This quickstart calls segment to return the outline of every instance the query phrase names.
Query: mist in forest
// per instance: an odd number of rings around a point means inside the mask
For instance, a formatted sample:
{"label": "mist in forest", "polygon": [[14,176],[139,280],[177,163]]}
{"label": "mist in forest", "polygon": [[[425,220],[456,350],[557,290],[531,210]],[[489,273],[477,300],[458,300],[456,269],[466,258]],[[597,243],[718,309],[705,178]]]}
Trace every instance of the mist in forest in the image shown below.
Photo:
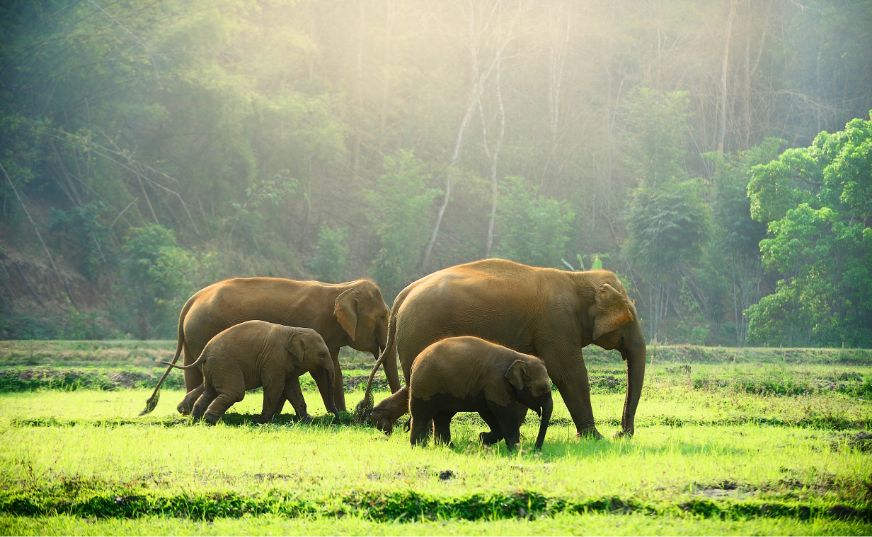
{"label": "mist in forest", "polygon": [[633,297],[651,342],[738,345],[872,346],[872,122],[872,3],[806,0],[727,0],[715,2],[441,1],[61,1],[5,1],[0,9],[0,263],[0,338],[172,338],[179,309],[193,291],[230,276],[265,275],[338,282],[367,276],[379,284],[389,305],[403,286],[439,268],[491,256],[565,270],[609,269],[617,273]]}

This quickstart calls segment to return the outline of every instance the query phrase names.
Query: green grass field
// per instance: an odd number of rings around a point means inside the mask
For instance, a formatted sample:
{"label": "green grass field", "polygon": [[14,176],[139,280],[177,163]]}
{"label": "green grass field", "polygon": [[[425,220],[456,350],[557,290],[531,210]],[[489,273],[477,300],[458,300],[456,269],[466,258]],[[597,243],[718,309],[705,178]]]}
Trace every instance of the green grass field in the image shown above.
{"label": "green grass field", "polygon": [[[476,415],[459,415],[453,422],[454,447],[411,448],[401,428],[390,438],[371,428],[352,424],[347,414],[335,424],[325,413],[310,377],[302,382],[313,424],[294,423],[289,404],[277,423],[261,426],[251,422],[260,409],[261,394],[252,392],[215,427],[193,425],[174,411],[183,394],[180,372],[174,375],[153,414],[137,417],[161,369],[155,363],[172,355],[174,342],[123,342],[0,342],[0,534],[842,534],[872,534],[872,352],[835,349],[723,349],[692,347],[653,347],[633,440],[610,439],[619,428],[626,374],[618,355],[595,350],[588,353],[594,412],[606,441],[579,441],[560,396],[556,396],[554,418],[541,454],[530,451],[538,422],[532,412],[524,426],[521,451],[510,455],[503,446],[484,448],[476,442],[483,424]],[[360,401],[371,356],[349,353],[343,356],[349,407]],[[377,401],[387,395],[382,376]]]}

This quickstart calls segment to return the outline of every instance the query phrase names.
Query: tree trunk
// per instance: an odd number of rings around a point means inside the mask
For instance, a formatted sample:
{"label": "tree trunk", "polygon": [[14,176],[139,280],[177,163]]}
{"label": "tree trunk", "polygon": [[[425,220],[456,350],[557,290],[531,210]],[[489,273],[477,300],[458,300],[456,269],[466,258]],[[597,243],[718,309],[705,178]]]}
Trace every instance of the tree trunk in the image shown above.
{"label": "tree trunk", "polygon": [[717,152],[723,154],[725,147],[728,97],[727,93],[729,66],[729,59],[732,31],[733,20],[735,15],[735,4],[736,0],[731,0],[729,8],[724,49],[722,60],[720,86],[718,133]]}
{"label": "tree trunk", "polygon": [[[354,92],[353,95],[354,111],[354,115],[360,114],[360,110],[363,108],[362,103],[363,54],[364,44],[363,32],[366,25],[364,4],[366,0],[358,0],[358,15],[356,52]],[[356,126],[353,136],[354,136],[352,147],[352,175],[356,183],[360,177],[360,160],[362,129],[362,121],[359,116],[355,122]]]}
{"label": "tree trunk", "polygon": [[[476,2],[470,2],[471,13],[469,22],[470,36],[470,50],[472,69],[472,77],[466,109],[458,129],[451,158],[445,172],[445,188],[443,198],[437,213],[437,217],[421,263],[421,268],[425,270],[429,266],[432,252],[439,235],[445,212],[450,201],[452,186],[452,169],[456,164],[462,148],[464,136],[472,115],[479,104],[484,85],[494,69],[505,47],[508,43],[508,39],[504,39],[497,49],[493,60],[485,71],[481,73],[479,59],[479,51],[481,44],[482,31],[477,30],[476,25],[475,10]],[[499,8],[499,3],[494,3],[491,11],[491,17]]]}
{"label": "tree trunk", "polygon": [[498,201],[498,162],[505,131],[505,110],[502,97],[501,84],[501,73],[502,55],[500,50],[497,57],[496,72],[496,96],[500,126],[499,134],[492,154],[490,176],[491,194],[492,198],[489,219],[485,253],[485,257],[490,257],[494,240],[495,219]]}
{"label": "tree trunk", "polygon": [[50,265],[65,292],[70,305],[72,305],[74,309],[78,309],[69,288],[66,280],[61,274],[40,232],[36,223],[32,217],[27,207],[24,203],[18,191],[3,165],[0,163],[0,168],[10,187],[16,199],[17,199],[33,229],[35,234],[43,249],[48,259]]}
{"label": "tree trunk", "polygon": [[392,0],[386,3],[385,24],[385,40],[383,60],[383,73],[381,99],[379,114],[379,136],[377,144],[377,150],[378,154],[383,154],[383,150],[385,143],[385,135],[387,124],[387,120],[388,98],[391,92],[391,65],[393,61],[393,50],[391,37],[395,14],[395,6]]}

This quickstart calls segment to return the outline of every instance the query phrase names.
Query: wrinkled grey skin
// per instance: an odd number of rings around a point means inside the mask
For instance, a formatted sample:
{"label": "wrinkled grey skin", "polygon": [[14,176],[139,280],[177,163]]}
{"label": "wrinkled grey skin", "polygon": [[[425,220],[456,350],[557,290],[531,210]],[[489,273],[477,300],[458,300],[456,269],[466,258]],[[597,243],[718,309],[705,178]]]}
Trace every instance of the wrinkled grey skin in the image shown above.
{"label": "wrinkled grey skin", "polygon": [[[286,400],[290,401],[299,419],[309,420],[298,377],[304,373],[321,374],[332,381],[335,375],[329,350],[320,335],[312,329],[286,326],[262,321],[248,321],[233,326],[221,332],[209,341],[196,361],[188,366],[169,365],[178,368],[201,368],[204,382],[186,395],[185,401],[193,407],[192,415],[195,420],[203,419],[210,424],[215,424],[233,404],[242,400],[247,390],[263,386],[263,409],[258,421],[263,423],[271,421],[281,410]],[[329,405],[327,410],[338,416],[336,405]],[[332,382],[327,387],[332,390]]]}
{"label": "wrinkled grey skin", "polygon": [[[345,410],[342,373],[338,358],[341,347],[348,346],[372,354],[375,360],[386,343],[388,309],[376,284],[366,279],[337,284],[266,277],[224,279],[205,287],[190,297],[183,307],[179,315],[177,348],[172,361],[173,365],[183,355],[185,364],[190,364],[199,356],[208,341],[223,330],[248,320],[262,320],[284,325],[311,328],[320,334],[330,351],[335,373],[331,392],[336,401],[328,400],[327,378],[321,375],[314,376],[326,408],[334,404],[340,410]],[[199,368],[186,368],[185,373],[186,390],[193,390],[203,382]],[[141,414],[147,414],[155,408],[159,399],[160,387],[172,368],[168,368],[158,383]],[[192,401],[183,401],[177,408],[181,414],[190,414]]]}
{"label": "wrinkled grey skin", "polygon": [[[578,272],[535,267],[500,259],[486,259],[442,269],[412,283],[399,293],[392,307],[389,320],[387,346],[373,369],[364,399],[358,407],[358,419],[369,420],[382,430],[389,431],[408,408],[408,388],[394,389],[398,358],[407,384],[414,359],[431,343],[450,336],[472,335],[542,359],[572,418],[579,436],[599,438],[591,406],[589,381],[581,349],[591,343],[606,349],[618,349],[627,366],[627,388],[620,435],[633,435],[634,419],[644,381],[646,346],[636,310],[615,274],[605,270]],[[382,361],[394,393],[369,412],[371,380]]]}
{"label": "wrinkled grey skin", "polygon": [[523,416],[516,407],[522,405],[533,410],[542,417],[535,447],[540,450],[548,427],[553,407],[550,378],[543,362],[537,358],[468,335],[443,339],[427,347],[416,359],[412,367],[409,388],[410,429],[412,446],[425,443],[432,427],[437,443],[451,443],[450,421],[457,412],[477,412],[492,430],[479,435],[484,444],[493,444],[504,438],[510,452],[518,444]]}

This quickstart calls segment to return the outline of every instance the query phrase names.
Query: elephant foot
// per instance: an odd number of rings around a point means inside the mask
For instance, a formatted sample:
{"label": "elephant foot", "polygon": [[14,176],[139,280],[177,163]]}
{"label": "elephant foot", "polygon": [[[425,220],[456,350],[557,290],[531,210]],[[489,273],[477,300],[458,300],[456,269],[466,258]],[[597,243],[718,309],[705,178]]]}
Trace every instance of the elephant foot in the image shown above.
{"label": "elephant foot", "polygon": [[487,446],[496,444],[501,440],[500,436],[493,432],[482,432],[479,434],[479,438],[482,444]]}
{"label": "elephant foot", "polygon": [[602,434],[601,435],[595,426],[591,426],[577,432],[577,437],[582,439],[595,440],[600,440],[604,438]]}
{"label": "elephant foot", "polygon": [[220,420],[220,416],[217,416],[213,414],[208,414],[208,413],[203,416],[203,420],[207,425],[214,426]]}
{"label": "elephant foot", "polygon": [[177,411],[181,414],[184,415],[190,415],[192,411],[191,407],[185,404],[185,402],[181,402],[177,407]]}
{"label": "elephant foot", "polygon": [[632,438],[634,434],[634,429],[629,429],[631,430],[623,430],[616,433],[615,432],[614,438],[618,439],[623,438]]}
{"label": "elephant foot", "polygon": [[296,417],[298,422],[307,424],[311,423],[313,419],[311,415],[307,414],[303,414],[302,416],[298,415]]}

